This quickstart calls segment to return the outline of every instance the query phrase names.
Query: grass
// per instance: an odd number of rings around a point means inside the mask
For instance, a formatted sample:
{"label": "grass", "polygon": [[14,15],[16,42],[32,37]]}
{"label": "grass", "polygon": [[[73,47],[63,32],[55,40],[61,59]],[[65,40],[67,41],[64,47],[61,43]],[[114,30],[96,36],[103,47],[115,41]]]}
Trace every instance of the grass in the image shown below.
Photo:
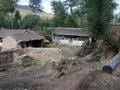
{"label": "grass", "polygon": [[76,46],[64,45],[56,44],[52,43],[54,44],[50,44],[46,47],[51,48],[59,48],[63,50],[63,54],[66,59],[70,57],[76,56],[76,55],[79,51],[80,50],[80,46]]}
{"label": "grass", "polygon": [[21,63],[20,67],[21,66],[24,68],[28,67],[34,64],[35,64],[35,60],[33,58],[26,56],[28,57],[24,57],[21,62]]}

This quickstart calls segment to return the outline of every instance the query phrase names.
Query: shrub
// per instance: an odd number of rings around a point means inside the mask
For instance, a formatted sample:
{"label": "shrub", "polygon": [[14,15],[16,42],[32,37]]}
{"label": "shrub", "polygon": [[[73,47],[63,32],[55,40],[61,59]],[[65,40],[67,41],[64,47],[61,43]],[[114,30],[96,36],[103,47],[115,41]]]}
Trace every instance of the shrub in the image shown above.
{"label": "shrub", "polygon": [[23,58],[21,64],[22,67],[25,68],[31,66],[33,63],[33,58],[32,58],[28,56],[27,56]]}

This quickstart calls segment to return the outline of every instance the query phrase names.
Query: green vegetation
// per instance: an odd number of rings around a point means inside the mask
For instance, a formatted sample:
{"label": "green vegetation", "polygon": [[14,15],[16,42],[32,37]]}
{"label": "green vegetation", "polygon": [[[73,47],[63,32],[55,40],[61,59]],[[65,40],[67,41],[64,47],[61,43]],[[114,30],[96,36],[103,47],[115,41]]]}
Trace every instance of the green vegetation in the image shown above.
{"label": "green vegetation", "polygon": [[82,0],[67,0],[63,2],[59,1],[53,1],[52,3],[53,9],[55,16],[53,19],[53,26],[58,27],[81,27],[85,26],[86,20],[84,16],[84,12],[82,12],[80,5],[80,1]]}
{"label": "green vegetation", "polygon": [[24,68],[28,67],[34,64],[35,64],[33,58],[26,56],[28,57],[24,57],[21,62],[21,66]]}
{"label": "green vegetation", "polygon": [[105,37],[107,34],[107,37],[110,33],[109,34],[110,30],[110,24],[113,18],[113,11],[115,8],[117,4],[113,1],[115,0],[84,0],[80,1],[83,3],[81,5],[82,9],[86,14],[87,19],[88,23],[89,30],[91,30],[92,37],[99,39]]}
{"label": "green vegetation", "polygon": [[79,46],[75,46],[61,45],[53,43],[51,44],[50,44],[46,47],[53,48],[59,48],[63,50],[63,55],[65,59],[67,59],[72,57],[79,56],[77,55],[80,51],[80,47]]}
{"label": "green vegetation", "polygon": [[34,26],[37,26],[40,20],[39,16],[30,14],[24,17],[23,18],[21,21],[21,28],[24,29],[29,29],[27,28],[32,29],[36,27]]}
{"label": "green vegetation", "polygon": [[5,23],[6,15],[7,17],[8,13],[12,13],[11,14],[15,11],[15,5],[18,0],[0,0],[0,28],[4,27]]}

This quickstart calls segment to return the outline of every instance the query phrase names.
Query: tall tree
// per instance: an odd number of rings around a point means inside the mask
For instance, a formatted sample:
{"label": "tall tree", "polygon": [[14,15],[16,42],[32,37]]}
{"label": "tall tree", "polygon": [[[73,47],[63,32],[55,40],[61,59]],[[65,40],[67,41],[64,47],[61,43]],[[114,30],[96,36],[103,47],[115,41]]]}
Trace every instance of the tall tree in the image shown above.
{"label": "tall tree", "polygon": [[116,2],[115,4],[114,0],[81,0],[82,11],[83,9],[86,13],[86,15],[88,22],[88,26],[91,31],[91,33],[93,37],[98,39],[103,37],[107,35],[109,32],[110,28],[110,24],[113,17],[113,11],[116,6]]}
{"label": "tall tree", "polygon": [[41,6],[42,0],[29,0],[29,5],[31,8],[34,14],[35,13],[38,11],[42,11],[42,4]]}
{"label": "tall tree", "polygon": [[67,11],[65,7],[64,8],[64,3],[63,3],[60,1],[54,1],[52,2],[53,10],[55,15],[54,20],[54,25],[57,26],[64,26],[65,25],[65,21],[67,13]]}
{"label": "tall tree", "polygon": [[80,7],[80,0],[65,0],[64,2],[66,7],[69,9],[71,15],[75,13],[73,12]]}
{"label": "tall tree", "polygon": [[5,21],[5,17],[6,17],[8,13],[12,13],[15,9],[15,3],[19,0],[0,0],[0,27],[1,29],[4,25]]}
{"label": "tall tree", "polygon": [[21,28],[26,29],[32,29],[36,27],[34,26],[37,26],[40,20],[40,17],[36,15],[28,14],[30,15],[26,15],[21,21]]}
{"label": "tall tree", "polygon": [[67,7],[67,11],[69,11],[68,14],[69,15],[68,20],[68,26],[75,27],[82,27],[83,20],[82,16],[84,16],[82,14],[84,13],[81,13],[80,1],[82,0],[65,0],[64,4],[65,2],[65,7]]}
{"label": "tall tree", "polygon": [[82,0],[66,0],[63,2],[61,2],[60,0],[58,1],[53,1],[52,3],[53,9],[55,16],[54,18],[55,26],[59,26],[74,27],[83,27],[83,22],[85,18],[83,18],[83,12],[81,10],[80,1]]}

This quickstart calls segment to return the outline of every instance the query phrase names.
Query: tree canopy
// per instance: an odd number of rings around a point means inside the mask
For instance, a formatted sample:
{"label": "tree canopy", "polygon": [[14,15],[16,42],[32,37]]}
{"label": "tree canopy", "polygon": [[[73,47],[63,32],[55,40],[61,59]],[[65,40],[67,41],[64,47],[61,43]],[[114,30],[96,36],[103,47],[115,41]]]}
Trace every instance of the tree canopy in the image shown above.
{"label": "tree canopy", "polygon": [[84,10],[85,13],[87,18],[88,24],[88,26],[91,31],[92,36],[96,38],[101,38],[102,36],[106,36],[106,34],[108,34],[110,30],[110,24],[112,20],[113,16],[113,11],[115,8],[117,4],[113,1],[115,0],[81,0],[81,5],[82,9],[80,10]]}
{"label": "tree canopy", "polygon": [[5,22],[5,19],[8,13],[10,13],[14,12],[15,8],[15,5],[18,0],[0,0],[0,28],[4,26]]}
{"label": "tree canopy", "polygon": [[32,11],[34,12],[32,13],[36,13],[36,11],[41,11],[42,9],[42,5],[41,4],[42,0],[29,0],[29,6],[30,6]]}

